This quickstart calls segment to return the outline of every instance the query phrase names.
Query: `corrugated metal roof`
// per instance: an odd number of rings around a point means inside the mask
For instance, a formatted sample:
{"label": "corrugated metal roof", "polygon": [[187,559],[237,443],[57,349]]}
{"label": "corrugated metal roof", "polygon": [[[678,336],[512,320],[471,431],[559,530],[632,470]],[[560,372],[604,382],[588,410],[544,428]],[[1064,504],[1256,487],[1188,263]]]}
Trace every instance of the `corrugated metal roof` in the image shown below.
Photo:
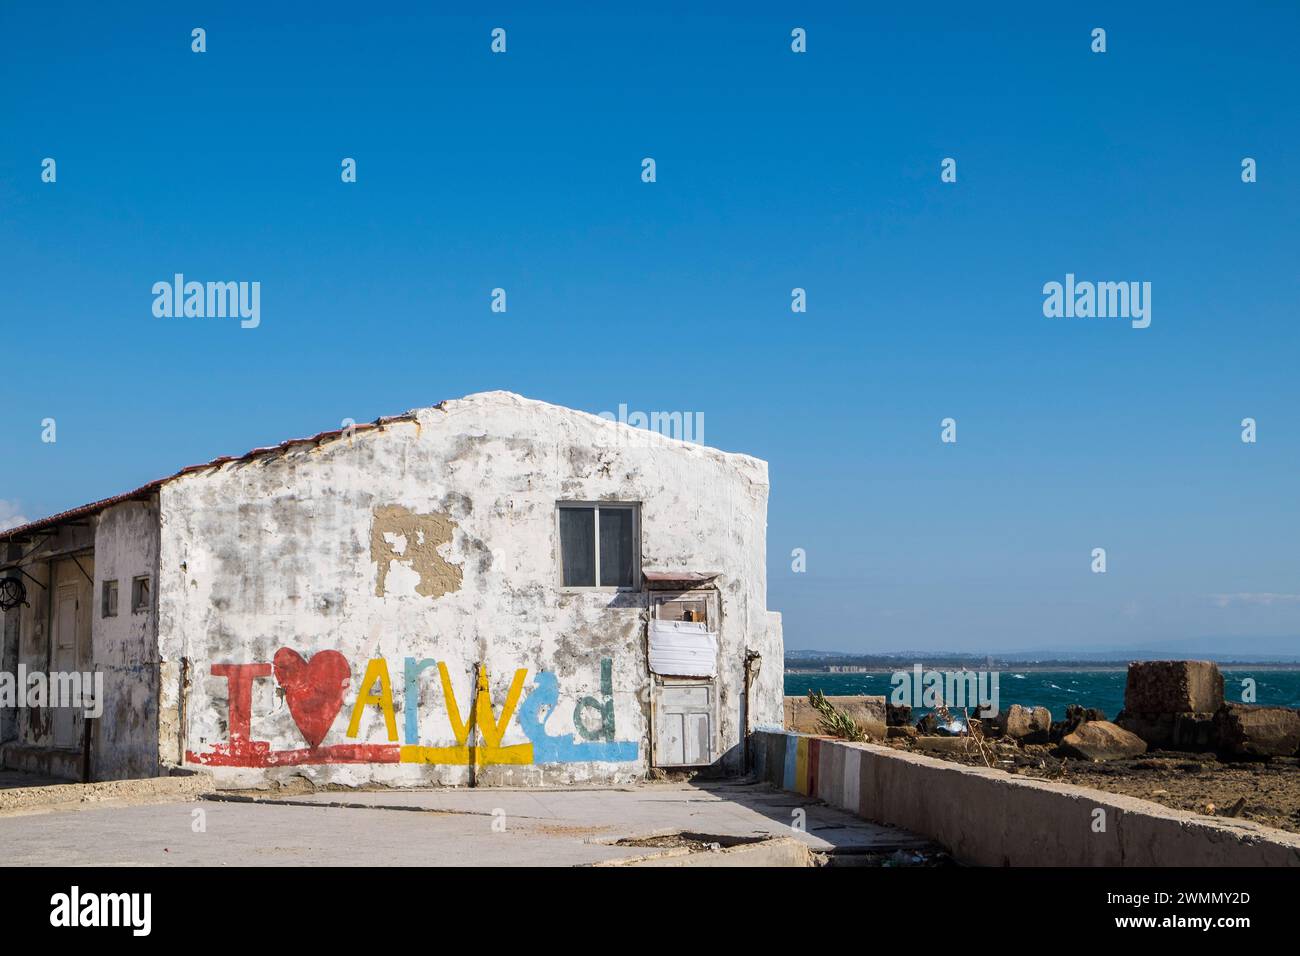
{"label": "corrugated metal roof", "polygon": [[[317,444],[344,436],[344,428],[321,432],[308,438],[291,439],[277,445],[256,448],[237,456],[223,456],[205,463],[186,466],[174,474],[150,482],[131,491],[62,512],[0,532],[0,542],[10,541],[53,526],[96,513],[106,508],[123,502],[149,497],[164,484],[185,475],[206,469],[220,467],[228,463],[246,461],[266,455],[284,452],[296,445]],[[416,420],[413,412],[402,415],[382,417],[371,423],[362,423],[352,426],[353,433],[381,428],[392,423]]]}

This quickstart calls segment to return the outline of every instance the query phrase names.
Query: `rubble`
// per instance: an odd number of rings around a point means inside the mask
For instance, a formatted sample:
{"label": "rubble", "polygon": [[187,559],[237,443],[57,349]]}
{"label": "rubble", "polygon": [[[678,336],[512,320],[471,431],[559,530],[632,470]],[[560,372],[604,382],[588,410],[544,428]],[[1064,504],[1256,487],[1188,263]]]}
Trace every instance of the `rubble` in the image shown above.
{"label": "rubble", "polygon": [[1044,743],[1048,741],[1052,726],[1052,716],[1049,709],[1041,706],[1030,708],[1018,704],[1014,704],[996,717],[996,726],[1001,734],[1024,743]]}
{"label": "rubble", "polygon": [[1065,736],[1061,742],[1061,749],[1069,755],[1087,760],[1102,761],[1131,758],[1147,752],[1147,744],[1134,734],[1108,721],[1088,721],[1083,723],[1073,732]]}
{"label": "rubble", "polygon": [[886,707],[886,722],[888,727],[909,726],[912,722],[912,708],[907,705],[897,705],[887,702]]}
{"label": "rubble", "polygon": [[974,738],[965,736],[918,736],[914,741],[917,748],[924,751],[948,753],[977,753],[978,749]]}
{"label": "rubble", "polygon": [[1138,661],[1130,663],[1127,676],[1124,710],[1116,717],[1116,723],[1145,741],[1149,747],[1188,750],[1211,749],[1218,745],[1213,716],[1224,704],[1223,678],[1215,663],[1208,661]]}
{"label": "rubble", "polygon": [[1300,712],[1284,707],[1226,703],[1215,715],[1213,725],[1217,733],[1220,750],[1227,754],[1247,758],[1295,756],[1300,749]]}
{"label": "rubble", "polygon": [[1230,759],[1288,758],[1300,752],[1300,713],[1290,708],[1258,706],[1224,701],[1222,676],[1215,664],[1207,661],[1146,661],[1130,663],[1125,695],[1125,708],[1115,723],[1144,740],[1150,748],[1190,752],[1215,751]]}
{"label": "rubble", "polygon": [[1161,661],[1136,661],[1129,664],[1125,694],[1125,712],[1140,714],[1213,713],[1224,703],[1224,680],[1216,664],[1210,661],[1165,660]]}
{"label": "rubble", "polygon": [[1063,736],[1074,731],[1083,723],[1089,721],[1107,721],[1106,715],[1098,708],[1086,708],[1080,705],[1075,704],[1067,706],[1063,723]]}

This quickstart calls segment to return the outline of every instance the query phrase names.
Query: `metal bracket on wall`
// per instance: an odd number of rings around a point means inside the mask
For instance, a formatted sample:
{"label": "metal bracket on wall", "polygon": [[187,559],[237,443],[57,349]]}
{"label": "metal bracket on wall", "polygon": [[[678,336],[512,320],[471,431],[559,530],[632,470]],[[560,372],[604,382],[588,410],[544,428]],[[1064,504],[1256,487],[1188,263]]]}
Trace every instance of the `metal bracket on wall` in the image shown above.
{"label": "metal bracket on wall", "polygon": [[25,577],[32,581],[46,590],[48,590],[47,586],[42,582],[29,574],[20,566],[15,565],[0,568],[0,573],[12,571],[17,571]]}
{"label": "metal bracket on wall", "polygon": [[93,586],[94,580],[92,576],[86,572],[85,568],[81,564],[77,557],[74,555],[69,555],[69,556],[77,566],[80,571]]}

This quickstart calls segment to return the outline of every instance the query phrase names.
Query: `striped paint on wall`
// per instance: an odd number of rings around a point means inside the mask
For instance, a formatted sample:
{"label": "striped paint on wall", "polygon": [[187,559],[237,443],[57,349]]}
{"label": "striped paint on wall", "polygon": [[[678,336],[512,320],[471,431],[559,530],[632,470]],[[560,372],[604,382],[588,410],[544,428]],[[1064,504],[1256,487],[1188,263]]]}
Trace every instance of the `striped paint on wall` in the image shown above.
{"label": "striped paint on wall", "polygon": [[843,749],[827,742],[827,746],[822,747],[818,778],[819,783],[817,795],[832,806],[842,806],[842,793]]}
{"label": "striped paint on wall", "polygon": [[841,741],[796,734],[765,732],[756,736],[760,738],[754,749],[754,766],[757,777],[782,789],[819,798],[834,806],[856,813],[861,811],[862,778],[864,767],[859,749]]}
{"label": "striped paint on wall", "polygon": [[855,813],[860,812],[861,774],[861,764],[862,750],[847,747],[842,749],[844,754],[844,763],[842,771],[843,787],[843,807]]}
{"label": "striped paint on wall", "polygon": [[811,738],[803,736],[796,736],[795,743],[795,751],[796,755],[795,768],[794,791],[806,795],[810,794],[809,779],[809,746]]}
{"label": "striped paint on wall", "polygon": [[785,751],[782,769],[782,779],[780,785],[784,790],[797,791],[798,769],[797,755],[799,738],[794,735],[786,734],[784,737]]}

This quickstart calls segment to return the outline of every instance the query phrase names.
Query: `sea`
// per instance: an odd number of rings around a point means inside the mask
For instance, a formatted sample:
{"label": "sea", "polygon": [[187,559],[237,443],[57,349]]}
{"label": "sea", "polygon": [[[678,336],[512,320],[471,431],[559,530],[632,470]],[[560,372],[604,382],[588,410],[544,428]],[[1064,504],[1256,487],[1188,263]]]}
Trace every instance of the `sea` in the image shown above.
{"label": "sea", "polygon": [[[1126,670],[1102,670],[1044,671],[1007,669],[998,672],[999,709],[1004,710],[1012,704],[1047,707],[1055,720],[1063,719],[1066,706],[1073,704],[1100,709],[1109,720],[1122,711],[1126,678]],[[1300,708],[1300,670],[1246,669],[1224,669],[1225,698],[1230,701],[1242,701],[1247,679],[1254,680],[1255,698],[1252,703]],[[890,672],[854,673],[786,672],[784,684],[786,696],[805,696],[809,690],[819,690],[827,696],[848,695],[882,695],[889,698],[893,685]]]}

